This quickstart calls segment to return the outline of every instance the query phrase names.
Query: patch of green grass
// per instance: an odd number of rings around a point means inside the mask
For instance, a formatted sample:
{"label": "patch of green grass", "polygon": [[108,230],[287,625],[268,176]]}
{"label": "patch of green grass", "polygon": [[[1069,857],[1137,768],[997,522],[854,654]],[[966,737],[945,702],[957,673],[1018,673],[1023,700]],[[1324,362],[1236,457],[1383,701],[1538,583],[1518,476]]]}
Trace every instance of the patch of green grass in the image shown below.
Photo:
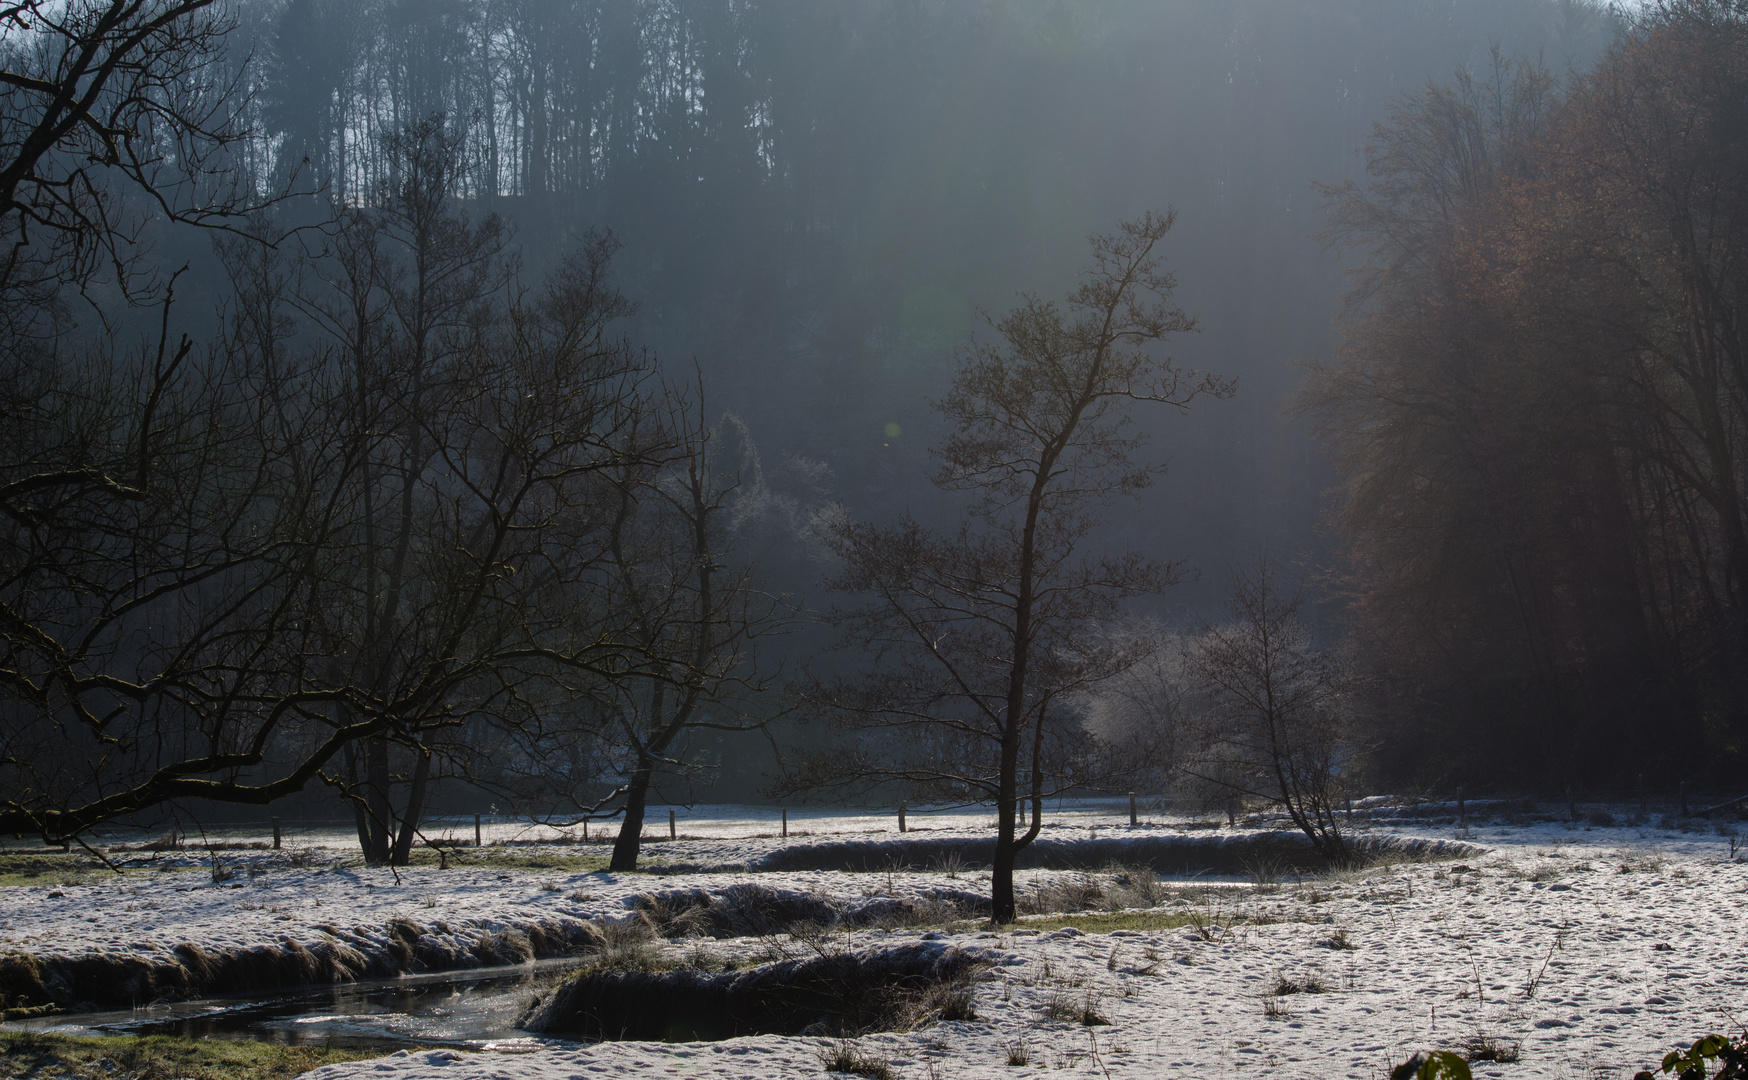
{"label": "patch of green grass", "polygon": [[80,1037],[0,1032],[0,1076],[9,1080],[108,1080],[120,1074],[134,1080],[287,1080],[322,1065],[382,1056],[380,1051],[333,1049],[254,1042],[157,1036]]}
{"label": "patch of green grass", "polygon": [[63,853],[0,853],[0,887],[42,885],[84,882],[97,872],[112,873],[85,852]]}
{"label": "patch of green grass", "polygon": [[119,873],[83,851],[68,853],[11,853],[0,851],[0,888],[15,886],[86,885],[110,884],[127,877],[161,871],[190,871],[209,872],[209,865],[205,863],[187,866],[122,866]]}

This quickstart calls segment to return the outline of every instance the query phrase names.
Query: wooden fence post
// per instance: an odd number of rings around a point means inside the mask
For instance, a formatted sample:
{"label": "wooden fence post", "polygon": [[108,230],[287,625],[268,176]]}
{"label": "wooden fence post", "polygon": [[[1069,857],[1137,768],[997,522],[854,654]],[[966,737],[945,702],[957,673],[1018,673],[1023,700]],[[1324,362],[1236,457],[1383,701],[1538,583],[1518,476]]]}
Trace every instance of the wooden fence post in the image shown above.
{"label": "wooden fence post", "polygon": [[898,812],[898,827],[901,834],[906,832],[906,803],[901,801]]}
{"label": "wooden fence post", "polygon": [[786,839],[788,835],[787,820],[787,812],[785,807],[781,811],[781,836]]}
{"label": "wooden fence post", "polygon": [[671,808],[668,815],[669,819],[669,824],[670,840],[676,840],[677,838],[676,812]]}
{"label": "wooden fence post", "polygon": [[1138,825],[1136,801],[1135,793],[1130,792],[1128,797],[1129,799],[1129,824],[1133,827]]}
{"label": "wooden fence post", "polygon": [[476,813],[475,818],[475,843],[476,849],[482,847],[482,836],[481,815]]}
{"label": "wooden fence post", "polygon": [[280,819],[276,816],[271,819],[272,823],[273,841],[273,849],[277,850],[281,848],[281,828]]}

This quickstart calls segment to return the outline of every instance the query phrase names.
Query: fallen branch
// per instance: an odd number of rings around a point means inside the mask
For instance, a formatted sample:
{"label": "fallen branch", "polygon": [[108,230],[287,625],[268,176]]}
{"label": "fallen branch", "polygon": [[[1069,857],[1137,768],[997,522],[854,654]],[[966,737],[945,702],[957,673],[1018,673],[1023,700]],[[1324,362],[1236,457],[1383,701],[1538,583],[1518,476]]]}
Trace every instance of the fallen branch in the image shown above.
{"label": "fallen branch", "polygon": [[1717,812],[1742,807],[1748,804],[1748,794],[1736,798],[1699,811],[1696,816],[1708,816]]}

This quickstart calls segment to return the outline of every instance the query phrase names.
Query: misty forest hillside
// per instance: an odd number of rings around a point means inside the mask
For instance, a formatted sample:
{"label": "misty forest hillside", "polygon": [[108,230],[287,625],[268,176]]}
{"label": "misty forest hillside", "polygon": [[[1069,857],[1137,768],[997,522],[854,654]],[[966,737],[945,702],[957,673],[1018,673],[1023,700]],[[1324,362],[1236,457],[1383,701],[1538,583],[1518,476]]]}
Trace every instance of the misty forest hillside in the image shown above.
{"label": "misty forest hillside", "polygon": [[264,121],[282,134],[270,167],[321,182],[336,197],[367,197],[385,174],[374,133],[440,111],[464,126],[471,154],[461,192],[515,223],[528,260],[541,261],[569,232],[607,226],[626,244],[615,271],[638,307],[630,335],[671,359],[699,358],[717,401],[750,424],[769,466],[796,457],[828,467],[816,492],[875,515],[928,499],[926,451],[940,431],[926,401],[945,389],[954,347],[1026,292],[1055,296],[1075,280],[1088,234],[1152,207],[1180,211],[1168,256],[1203,332],[1173,345],[1192,364],[1240,379],[1242,394],[1204,415],[1155,420],[1174,475],[1127,520],[1126,540],[1160,546],[1206,572],[1165,602],[1212,610],[1233,545],[1324,550],[1313,530],[1333,473],[1285,410],[1306,362],[1328,358],[1343,284],[1338,261],[1315,237],[1325,227],[1314,183],[1356,176],[1371,128],[1401,96],[1463,68],[1486,69],[1490,47],[1542,58],[1556,72],[1588,66],[1610,42],[1616,23],[1584,4],[1527,2],[1037,3],[333,3],[299,0],[242,9],[264,61],[255,73]]}
{"label": "misty forest hillside", "polygon": [[180,808],[220,816],[273,804],[353,816],[371,861],[405,863],[427,810],[488,804],[554,820],[623,816],[630,869],[647,799],[802,797],[959,800],[998,807],[1003,845],[1029,843],[1047,795],[1145,788],[1209,809],[1278,803],[1332,860],[1343,851],[1333,808],[1362,793],[1709,787],[1739,775],[1748,729],[1748,368],[1740,322],[1748,287],[1748,14],[1736,0],[1672,0],[1627,9],[1568,0],[233,0],[19,5],[1,36],[0,233],[5,249],[0,828],[54,840]]}

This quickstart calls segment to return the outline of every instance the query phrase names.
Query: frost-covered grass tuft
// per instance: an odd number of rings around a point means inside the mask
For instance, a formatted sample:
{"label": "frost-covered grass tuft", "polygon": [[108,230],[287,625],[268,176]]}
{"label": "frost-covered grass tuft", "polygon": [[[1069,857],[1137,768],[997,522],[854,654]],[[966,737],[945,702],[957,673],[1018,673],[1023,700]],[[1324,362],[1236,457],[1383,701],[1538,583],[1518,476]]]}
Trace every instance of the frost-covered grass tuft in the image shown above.
{"label": "frost-covered grass tuft", "polygon": [[1461,1044],[1461,1051],[1466,1060],[1473,1062],[1494,1062],[1502,1064],[1517,1063],[1521,1057],[1521,1047],[1519,1043],[1510,1040],[1498,1038],[1486,1032],[1477,1031]]}
{"label": "frost-covered grass tuft", "polygon": [[1059,990],[1046,1001],[1043,1012],[1051,1019],[1067,1023],[1076,1023],[1087,1027],[1107,1025],[1111,1023],[1100,1009],[1098,997],[1089,991],[1079,995]]}
{"label": "frost-covered grass tuft", "polygon": [[852,1042],[845,1039],[820,1050],[820,1059],[826,1071],[866,1077],[870,1080],[899,1080],[899,1073],[887,1059],[862,1049]]}
{"label": "frost-covered grass tuft", "polygon": [[1269,991],[1272,996],[1279,997],[1301,994],[1318,994],[1327,992],[1328,988],[1315,973],[1308,973],[1296,979],[1283,974],[1278,976]]}

